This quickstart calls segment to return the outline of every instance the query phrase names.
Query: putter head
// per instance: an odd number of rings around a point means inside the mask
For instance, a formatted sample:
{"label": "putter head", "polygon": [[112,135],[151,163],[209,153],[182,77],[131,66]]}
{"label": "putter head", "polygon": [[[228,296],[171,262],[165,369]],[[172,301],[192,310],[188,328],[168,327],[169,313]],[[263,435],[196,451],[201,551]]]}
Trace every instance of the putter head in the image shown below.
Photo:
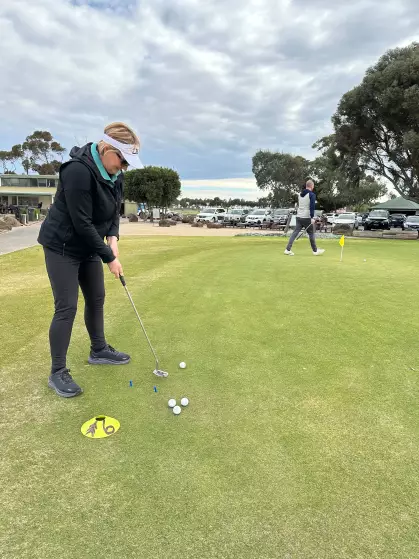
{"label": "putter head", "polygon": [[152,373],[159,377],[168,377],[168,373],[159,369],[155,369]]}

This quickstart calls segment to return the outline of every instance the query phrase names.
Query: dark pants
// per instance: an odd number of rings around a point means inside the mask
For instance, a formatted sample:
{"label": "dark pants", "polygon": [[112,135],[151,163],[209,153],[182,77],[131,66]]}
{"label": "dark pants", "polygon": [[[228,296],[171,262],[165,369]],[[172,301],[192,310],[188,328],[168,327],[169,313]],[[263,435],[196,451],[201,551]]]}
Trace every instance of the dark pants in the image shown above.
{"label": "dark pants", "polygon": [[92,349],[96,351],[101,350],[106,344],[104,333],[104,307],[105,293],[103,267],[101,259],[96,255],[84,260],[77,259],[54,252],[44,247],[47,272],[49,277],[54,297],[55,311],[49,334],[52,363],[52,372],[66,367],[66,356],[70,341],[74,319],[77,311],[79,285],[85,300],[85,311],[84,316],[86,327],[90,336]]}
{"label": "dark pants", "polygon": [[286,249],[290,251],[295,240],[300,233],[303,229],[307,229],[307,233],[308,233],[311,246],[313,251],[317,253],[317,248],[315,240],[315,232],[314,225],[311,225],[311,218],[302,218],[296,217],[296,225],[295,229],[290,238]]}

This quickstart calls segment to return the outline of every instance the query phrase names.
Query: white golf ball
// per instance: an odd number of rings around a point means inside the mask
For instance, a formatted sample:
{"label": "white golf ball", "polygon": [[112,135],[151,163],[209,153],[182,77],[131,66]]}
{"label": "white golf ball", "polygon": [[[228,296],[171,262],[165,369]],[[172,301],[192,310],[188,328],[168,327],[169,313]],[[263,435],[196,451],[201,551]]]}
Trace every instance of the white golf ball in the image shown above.
{"label": "white golf ball", "polygon": [[171,408],[175,408],[176,404],[176,400],[174,399],[170,399],[168,402],[168,406]]}
{"label": "white golf ball", "polygon": [[364,262],[366,262],[366,259],[364,259]]}
{"label": "white golf ball", "polygon": [[180,406],[176,406],[173,408],[173,412],[175,415],[179,415],[181,412],[181,408]]}
{"label": "white golf ball", "polygon": [[181,362],[179,365],[179,366],[181,369],[185,369],[186,368],[186,364],[185,362]]}
{"label": "white golf ball", "polygon": [[184,397],[181,400],[181,405],[185,407],[188,406],[189,402],[188,398]]}

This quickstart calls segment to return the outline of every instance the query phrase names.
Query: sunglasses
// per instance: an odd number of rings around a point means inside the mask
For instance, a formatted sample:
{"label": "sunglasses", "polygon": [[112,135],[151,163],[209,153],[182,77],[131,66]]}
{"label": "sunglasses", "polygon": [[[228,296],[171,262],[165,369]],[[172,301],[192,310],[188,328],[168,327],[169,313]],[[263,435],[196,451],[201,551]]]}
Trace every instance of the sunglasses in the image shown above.
{"label": "sunglasses", "polygon": [[117,155],[121,162],[121,166],[127,168],[128,168],[129,164],[119,152],[115,151],[116,155]]}

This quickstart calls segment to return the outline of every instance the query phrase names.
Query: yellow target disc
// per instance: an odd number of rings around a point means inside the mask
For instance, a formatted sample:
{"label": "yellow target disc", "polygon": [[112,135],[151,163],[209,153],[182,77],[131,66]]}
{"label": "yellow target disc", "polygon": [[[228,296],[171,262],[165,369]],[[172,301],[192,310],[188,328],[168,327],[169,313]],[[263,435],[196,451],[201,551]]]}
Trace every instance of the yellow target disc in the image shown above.
{"label": "yellow target disc", "polygon": [[84,423],[81,428],[81,433],[85,436],[92,439],[98,439],[105,438],[111,436],[117,432],[120,428],[120,424],[118,420],[114,418],[102,415],[99,415],[94,417],[90,420]]}

